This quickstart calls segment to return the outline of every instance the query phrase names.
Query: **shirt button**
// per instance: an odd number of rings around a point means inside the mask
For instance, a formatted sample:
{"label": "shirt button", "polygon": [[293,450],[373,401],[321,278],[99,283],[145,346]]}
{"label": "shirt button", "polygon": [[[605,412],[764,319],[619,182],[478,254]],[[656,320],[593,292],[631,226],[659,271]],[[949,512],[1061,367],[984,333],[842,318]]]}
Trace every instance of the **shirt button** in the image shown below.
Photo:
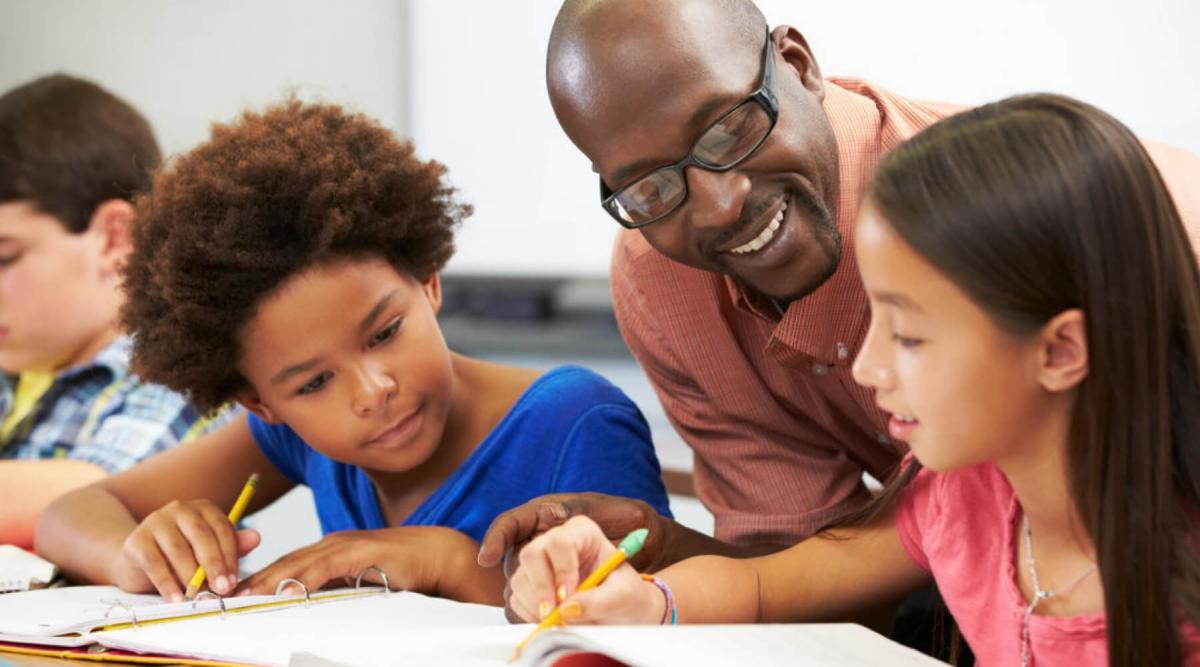
{"label": "shirt button", "polygon": [[828,367],[823,364],[819,363],[814,363],[812,366],[812,371],[814,375],[821,376],[825,376],[828,372]]}
{"label": "shirt button", "polygon": [[886,445],[891,444],[891,440],[889,435],[881,431],[876,433],[876,438],[879,443]]}
{"label": "shirt button", "polygon": [[838,342],[836,348],[837,346],[837,358],[840,360],[844,360],[848,358],[849,354],[849,349],[847,345],[842,342]]}

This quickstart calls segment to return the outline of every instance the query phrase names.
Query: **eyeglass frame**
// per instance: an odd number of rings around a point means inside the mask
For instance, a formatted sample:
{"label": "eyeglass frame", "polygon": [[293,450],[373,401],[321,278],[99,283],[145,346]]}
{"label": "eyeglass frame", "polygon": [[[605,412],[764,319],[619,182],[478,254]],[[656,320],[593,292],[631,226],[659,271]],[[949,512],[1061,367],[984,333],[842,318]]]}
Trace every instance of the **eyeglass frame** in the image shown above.
{"label": "eyeglass frame", "polygon": [[[734,168],[752,156],[766,141],[777,123],[779,112],[778,98],[774,90],[774,48],[768,28],[764,53],[763,76],[759,87],[705,127],[684,157],[675,163],[652,168],[633,179],[625,186],[615,191],[608,187],[601,176],[600,183],[601,204],[605,211],[626,229],[637,229],[658,222],[677,211],[688,199],[689,192],[685,170],[689,166],[697,166],[708,171],[724,172]],[[767,114],[769,121],[767,129],[756,145],[739,158],[728,164],[719,166],[706,163],[695,156],[697,144],[712,129],[744,106],[751,103],[758,104]],[[623,192],[637,184],[645,178],[661,170],[668,170],[676,174],[683,188],[683,195],[676,204],[663,213],[646,221],[632,222],[624,220],[616,210],[615,200]]]}

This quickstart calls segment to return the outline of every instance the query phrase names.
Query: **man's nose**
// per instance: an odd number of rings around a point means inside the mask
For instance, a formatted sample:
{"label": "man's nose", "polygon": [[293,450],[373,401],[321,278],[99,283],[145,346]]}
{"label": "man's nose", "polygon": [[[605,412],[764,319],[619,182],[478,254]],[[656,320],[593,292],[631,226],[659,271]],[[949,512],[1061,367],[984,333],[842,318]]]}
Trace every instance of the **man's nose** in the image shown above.
{"label": "man's nose", "polygon": [[732,226],[741,216],[751,189],[751,180],[736,169],[724,172],[716,172],[697,167],[689,167],[685,173],[688,180],[688,221],[694,228],[722,231]]}

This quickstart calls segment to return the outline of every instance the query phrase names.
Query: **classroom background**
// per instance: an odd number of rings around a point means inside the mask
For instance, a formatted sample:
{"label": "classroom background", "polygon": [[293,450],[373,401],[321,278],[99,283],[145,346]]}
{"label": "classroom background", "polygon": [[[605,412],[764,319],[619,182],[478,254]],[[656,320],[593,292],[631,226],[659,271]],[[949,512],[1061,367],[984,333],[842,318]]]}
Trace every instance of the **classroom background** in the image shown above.
{"label": "classroom background", "polygon": [[[608,256],[617,227],[598,206],[597,183],[589,164],[559,130],[546,96],[543,77],[546,40],[560,0],[489,2],[485,0],[105,0],[0,0],[0,90],[58,70],[91,79],[131,102],[148,117],[167,156],[187,150],[206,136],[210,122],[232,120],[245,106],[260,107],[288,94],[340,103],[373,116],[402,136],[412,136],[420,156],[440,160],[476,212],[459,234],[458,251],[445,272],[446,305],[441,321],[451,347],[472,355],[540,368],[571,362],[591,367],[617,383],[640,405],[650,423],[678,516],[688,525],[711,533],[712,517],[688,493],[692,456],[664,416],[652,389],[622,344],[614,322],[607,287]],[[806,35],[825,76],[859,76],[908,97],[974,105],[1020,92],[1054,91],[1082,98],[1117,116],[1142,136],[1200,152],[1200,87],[1195,69],[1200,53],[1194,32],[1200,25],[1200,3],[1193,0],[938,0],[831,2],[756,0],[771,24],[792,23]],[[305,489],[296,491],[250,521],[273,523],[262,547],[242,564],[250,571],[321,535]]]}

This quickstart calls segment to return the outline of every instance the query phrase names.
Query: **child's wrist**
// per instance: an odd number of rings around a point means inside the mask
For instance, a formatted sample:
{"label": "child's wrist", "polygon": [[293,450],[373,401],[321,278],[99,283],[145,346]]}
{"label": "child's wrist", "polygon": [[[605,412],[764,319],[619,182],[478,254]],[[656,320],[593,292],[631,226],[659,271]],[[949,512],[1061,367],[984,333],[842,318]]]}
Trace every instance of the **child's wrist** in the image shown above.
{"label": "child's wrist", "polygon": [[660,625],[675,625],[677,621],[677,609],[672,589],[664,580],[654,576],[642,575],[642,579],[646,582],[648,590],[654,601],[650,607],[658,614],[652,620]]}

